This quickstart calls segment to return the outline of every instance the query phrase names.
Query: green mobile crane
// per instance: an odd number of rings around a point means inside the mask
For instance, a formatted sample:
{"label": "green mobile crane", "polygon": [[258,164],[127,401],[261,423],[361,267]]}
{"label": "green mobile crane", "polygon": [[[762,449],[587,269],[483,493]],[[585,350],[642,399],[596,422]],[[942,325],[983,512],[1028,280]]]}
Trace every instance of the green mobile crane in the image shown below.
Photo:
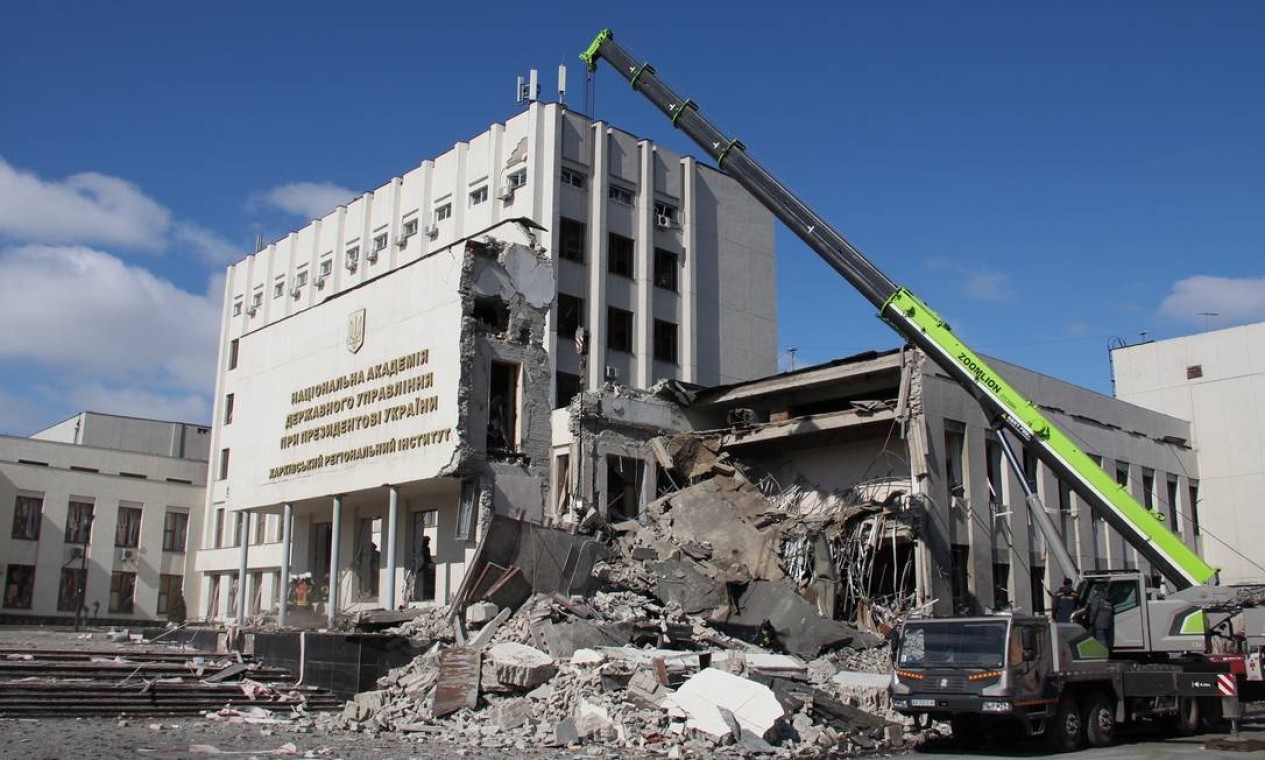
{"label": "green mobile crane", "polygon": [[[1192,731],[1203,700],[1225,694],[1218,675],[1227,673],[1241,685],[1249,647],[1265,645],[1265,615],[1252,615],[1246,626],[1240,621],[1238,645],[1227,664],[1208,657],[1210,631],[1229,628],[1231,619],[1256,603],[1258,597],[1215,585],[1216,572],[1164,525],[1162,516],[1144,507],[962,341],[925,302],[895,282],[750,156],[742,142],[725,135],[701,113],[696,103],[667,88],[650,64],[637,60],[617,44],[611,30],[602,30],[580,57],[591,72],[604,59],[751,194],[877,308],[881,319],[939,366],[981,405],[1029,502],[1031,514],[1062,572],[1080,582],[1082,600],[1099,590],[1113,602],[1116,615],[1111,652],[1077,625],[1054,623],[1043,617],[1015,615],[916,621],[907,625],[897,646],[897,672],[892,689],[894,704],[903,711],[953,720],[962,734],[983,735],[979,728],[1001,720],[1019,724],[1032,734],[1046,734],[1058,748],[1071,749],[1087,739],[1097,745],[1111,741],[1116,722],[1143,717],[1178,717]],[[1022,470],[1011,436],[1058,476],[1172,585],[1162,600],[1140,572],[1080,574]]]}

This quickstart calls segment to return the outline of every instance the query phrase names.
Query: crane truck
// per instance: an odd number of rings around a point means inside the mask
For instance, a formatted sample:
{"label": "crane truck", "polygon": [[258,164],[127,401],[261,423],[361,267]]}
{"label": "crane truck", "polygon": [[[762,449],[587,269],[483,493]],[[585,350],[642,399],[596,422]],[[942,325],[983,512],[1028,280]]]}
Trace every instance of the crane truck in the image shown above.
{"label": "crane truck", "polygon": [[[1080,600],[1103,593],[1114,609],[1114,630],[1106,646],[1079,625],[1016,612],[975,617],[911,619],[904,624],[894,647],[895,673],[890,690],[894,708],[915,718],[949,720],[957,737],[972,742],[1005,725],[1048,740],[1058,751],[1112,743],[1118,723],[1159,718],[1183,731],[1194,731],[1209,712],[1226,705],[1231,716],[1240,696],[1259,698],[1261,649],[1265,644],[1265,595],[1258,589],[1217,586],[1217,572],[1162,523],[1164,517],[1144,507],[984,360],[956,336],[948,324],[910,290],[894,281],[747,153],[745,144],[726,135],[701,113],[696,102],[672,92],[649,63],[635,59],[604,28],[580,57],[591,73],[603,59],[649,101],[876,308],[881,319],[936,364],[978,402],[992,426],[1055,561],[1069,578],[1078,578]],[[1171,585],[1152,589],[1149,576],[1135,570],[1080,574],[1040,501],[1024,476],[1016,446],[1026,449],[1072,489],[1095,515],[1109,524]]]}

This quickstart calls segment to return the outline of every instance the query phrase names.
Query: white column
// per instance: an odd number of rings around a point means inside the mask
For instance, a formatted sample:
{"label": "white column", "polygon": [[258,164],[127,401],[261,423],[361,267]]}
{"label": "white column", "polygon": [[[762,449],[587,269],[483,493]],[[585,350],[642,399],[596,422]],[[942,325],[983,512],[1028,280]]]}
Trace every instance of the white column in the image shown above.
{"label": "white column", "polygon": [[398,486],[389,486],[388,526],[386,544],[386,569],[385,600],[381,602],[385,609],[391,610],[395,608],[396,602],[397,535],[398,527],[399,497]]}
{"label": "white column", "polygon": [[339,602],[339,583],[342,505],[342,495],[335,495],[333,499],[330,562],[328,577],[327,622],[330,628],[334,625]]}
{"label": "white column", "polygon": [[293,509],[291,503],[285,503],[283,507],[282,526],[282,552],[278,598],[278,625],[283,627],[287,624],[288,602],[288,591],[290,576],[290,571]]}
{"label": "white column", "polygon": [[244,626],[246,617],[248,588],[247,587],[248,572],[249,528],[249,512],[240,512],[241,518],[238,538],[240,546],[236,619],[239,626]]}

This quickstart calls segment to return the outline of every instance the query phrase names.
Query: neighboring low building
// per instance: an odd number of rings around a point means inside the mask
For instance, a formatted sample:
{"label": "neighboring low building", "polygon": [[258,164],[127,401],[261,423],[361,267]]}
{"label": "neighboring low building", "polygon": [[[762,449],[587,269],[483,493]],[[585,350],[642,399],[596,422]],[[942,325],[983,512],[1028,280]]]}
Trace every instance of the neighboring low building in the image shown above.
{"label": "neighboring low building", "polygon": [[1265,321],[1188,336],[1119,347],[1112,350],[1112,373],[1117,398],[1189,421],[1199,462],[1199,478],[1187,477],[1183,497],[1195,507],[1183,520],[1180,527],[1198,538],[1201,552],[1209,563],[1221,569],[1222,583],[1265,583],[1265,524],[1259,515],[1265,494]]}
{"label": "neighboring low building", "polygon": [[0,436],[0,531],[0,556],[3,560],[4,589],[0,617],[11,622],[72,621],[81,597],[87,619],[120,621],[167,620],[183,602],[183,585],[199,533],[210,438],[209,427],[85,412],[27,438]]}
{"label": "neighboring low building", "polygon": [[[663,468],[663,446],[657,453],[648,441],[665,433],[687,431],[725,458],[719,469],[698,468],[706,474],[736,467],[776,504],[837,510],[843,517],[831,529],[835,562],[860,540],[874,543],[872,554],[858,559],[865,569],[834,568],[838,599],[823,608],[874,626],[885,614],[928,605],[940,614],[1012,607],[1041,611],[1062,578],[1030,518],[1025,495],[978,404],[918,351],[909,349],[864,355],[729,386],[699,389],[669,382],[650,395],[611,386],[582,396],[567,410],[556,411],[550,520],[583,523],[591,507],[609,523],[639,516],[649,502],[688,483],[690,474]],[[1190,524],[1188,494],[1199,475],[1188,423],[996,360],[990,363],[1145,504],[1180,524]],[[1024,454],[1025,469],[1081,570],[1147,566],[1144,560],[1031,455]],[[850,523],[853,507],[859,520],[879,513],[886,518]],[[1182,531],[1182,539],[1192,545],[1194,532]]]}

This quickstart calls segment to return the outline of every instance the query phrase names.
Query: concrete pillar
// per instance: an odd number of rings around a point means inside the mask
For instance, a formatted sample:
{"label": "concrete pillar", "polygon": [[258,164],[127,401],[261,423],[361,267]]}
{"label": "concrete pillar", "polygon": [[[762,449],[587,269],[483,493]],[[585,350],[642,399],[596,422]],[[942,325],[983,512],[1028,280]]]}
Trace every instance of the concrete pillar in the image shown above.
{"label": "concrete pillar", "polygon": [[327,623],[332,628],[335,622],[339,601],[339,581],[342,513],[342,495],[335,495],[333,499],[330,562],[328,577],[329,592],[327,602]]}
{"label": "concrete pillar", "polygon": [[288,602],[288,591],[290,576],[293,508],[291,503],[285,503],[283,507],[282,526],[282,551],[278,597],[278,625],[283,627],[287,624]]}
{"label": "concrete pillar", "polygon": [[388,486],[389,494],[388,518],[385,562],[386,568],[386,581],[384,595],[380,600],[384,608],[390,610],[396,607],[396,582],[399,499],[398,486]]}
{"label": "concrete pillar", "polygon": [[249,535],[249,513],[243,512],[240,522],[238,541],[240,546],[239,559],[238,586],[236,618],[239,626],[244,626],[247,607],[247,594]]}

